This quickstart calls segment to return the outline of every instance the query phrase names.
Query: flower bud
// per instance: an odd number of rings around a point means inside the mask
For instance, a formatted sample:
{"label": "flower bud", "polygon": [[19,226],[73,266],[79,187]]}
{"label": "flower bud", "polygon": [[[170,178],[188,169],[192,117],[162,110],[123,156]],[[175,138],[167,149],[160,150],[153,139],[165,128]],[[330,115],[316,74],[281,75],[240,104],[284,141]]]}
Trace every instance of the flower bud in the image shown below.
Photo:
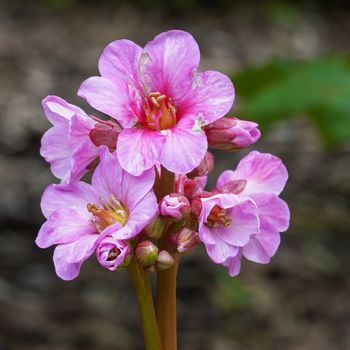
{"label": "flower bud", "polygon": [[186,227],[183,227],[175,236],[175,240],[176,248],[179,253],[184,253],[189,251],[190,250],[199,243],[199,236],[197,232]]}
{"label": "flower bud", "polygon": [[191,202],[191,215],[198,218],[202,209],[202,205],[201,198],[208,198],[214,195],[216,193],[204,191],[199,194],[193,198]]}
{"label": "flower bud", "polygon": [[239,194],[240,193],[245,189],[247,182],[247,180],[241,179],[236,179],[238,180],[233,180],[227,183],[221,187],[214,190],[214,192],[221,193]]}
{"label": "flower bud", "polygon": [[179,221],[182,217],[190,212],[190,205],[189,201],[184,195],[177,193],[172,193],[170,194],[165,196],[160,202],[159,206],[161,215],[165,216],[169,216],[178,219]]}
{"label": "flower bud", "polygon": [[212,154],[213,153],[207,152],[201,163],[187,176],[191,178],[201,176],[208,176],[211,171],[213,170],[214,166],[214,155]]}
{"label": "flower bud", "polygon": [[144,228],[143,232],[149,236],[147,237],[159,239],[162,235],[163,234],[166,223],[166,219],[164,217],[158,216],[157,216],[149,225]]}
{"label": "flower bud", "polygon": [[98,246],[96,250],[96,254],[98,262],[104,267],[110,270],[115,270],[118,268],[127,266],[130,262],[132,255],[131,248],[126,242],[114,239],[114,238],[109,236],[103,239]]}
{"label": "flower bud", "polygon": [[241,149],[246,147],[254,143],[259,139],[261,134],[258,128],[258,124],[253,122],[241,120],[237,118],[233,117],[223,117],[205,127],[205,131],[208,139],[209,146],[218,149],[231,151]]}
{"label": "flower bud", "polygon": [[144,241],[140,243],[137,246],[135,251],[137,259],[139,262],[143,267],[147,267],[156,263],[158,255],[159,250],[158,249],[151,241]]}
{"label": "flower bud", "polygon": [[175,190],[176,192],[184,194],[187,198],[192,198],[197,194],[203,191],[207,181],[207,176],[199,176],[189,179],[186,175],[180,174],[176,174],[175,179]]}
{"label": "flower bud", "polygon": [[163,270],[170,268],[175,264],[175,260],[166,250],[162,250],[161,252],[160,250],[156,263],[156,270],[160,271]]}
{"label": "flower bud", "polygon": [[110,151],[114,151],[116,148],[117,139],[121,129],[115,122],[111,121],[104,121],[94,117],[92,118],[98,121],[98,122],[93,129],[90,130],[89,136],[92,142],[98,147],[102,145],[106,145],[110,150]]}

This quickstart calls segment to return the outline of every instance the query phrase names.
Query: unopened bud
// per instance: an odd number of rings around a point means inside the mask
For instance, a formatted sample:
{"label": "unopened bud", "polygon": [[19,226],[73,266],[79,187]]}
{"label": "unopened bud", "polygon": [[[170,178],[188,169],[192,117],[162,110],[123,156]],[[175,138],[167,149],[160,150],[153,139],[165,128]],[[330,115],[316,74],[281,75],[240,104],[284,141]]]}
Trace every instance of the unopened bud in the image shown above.
{"label": "unopened bud", "polygon": [[199,243],[199,236],[197,232],[186,227],[184,227],[175,235],[174,236],[174,241],[176,248],[176,250],[180,253],[184,253],[189,251],[190,250]]}
{"label": "unopened bud", "polygon": [[147,237],[159,239],[162,235],[163,234],[166,223],[166,219],[164,217],[158,216],[153,220],[151,224],[150,224],[144,228],[143,232],[149,236]]}
{"label": "unopened bud", "polygon": [[184,194],[187,198],[192,198],[197,194],[203,191],[207,181],[207,176],[198,176],[190,179],[185,175],[181,174],[177,174],[175,178],[175,188],[176,192]]}
{"label": "unopened bud", "polygon": [[110,150],[110,151],[114,151],[116,148],[117,139],[121,129],[115,122],[111,121],[104,121],[94,117],[92,118],[98,121],[98,122],[93,129],[90,130],[89,136],[92,142],[98,147],[102,145],[106,145]]}
{"label": "unopened bud", "polygon": [[201,176],[208,176],[211,171],[213,170],[214,166],[214,155],[212,154],[213,153],[207,152],[201,163],[187,176],[191,178]]}
{"label": "unopened bud", "polygon": [[143,267],[147,267],[156,263],[158,255],[159,250],[158,249],[151,241],[144,241],[140,243],[137,246],[135,251],[137,259],[139,262]]}
{"label": "unopened bud", "polygon": [[253,122],[241,120],[237,118],[233,117],[223,117],[205,127],[205,131],[208,139],[209,146],[218,149],[231,151],[241,149],[246,147],[254,143],[259,139],[261,134],[258,128],[258,124]]}
{"label": "unopened bud", "polygon": [[159,252],[158,257],[156,263],[156,270],[164,270],[170,268],[175,264],[175,259],[165,250],[163,250]]}
{"label": "unopened bud", "polygon": [[179,220],[183,217],[190,212],[190,205],[189,200],[182,194],[176,193],[172,193],[170,194],[165,196],[160,202],[159,206],[161,215],[165,216],[169,216],[175,218]]}
{"label": "unopened bud", "polygon": [[202,203],[201,198],[208,198],[214,195],[216,193],[204,191],[199,194],[193,198],[191,202],[191,215],[198,218],[201,212],[202,208]]}

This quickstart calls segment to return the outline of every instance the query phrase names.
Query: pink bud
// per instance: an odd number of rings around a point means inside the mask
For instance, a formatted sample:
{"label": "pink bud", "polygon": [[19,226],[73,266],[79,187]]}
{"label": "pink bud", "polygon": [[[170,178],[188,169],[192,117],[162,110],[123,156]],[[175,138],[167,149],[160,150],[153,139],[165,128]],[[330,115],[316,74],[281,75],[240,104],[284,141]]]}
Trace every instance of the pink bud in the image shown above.
{"label": "pink bud", "polygon": [[258,124],[253,122],[241,120],[237,118],[233,117],[223,117],[205,127],[205,131],[208,139],[209,145],[214,148],[225,150],[235,150],[239,149],[244,148],[254,143],[259,139],[261,134],[258,128]]}
{"label": "pink bud", "polygon": [[207,176],[198,176],[191,179],[189,179],[186,175],[180,174],[176,174],[175,179],[175,188],[176,192],[184,194],[187,198],[191,198],[203,191],[207,181]]}
{"label": "pink bud", "polygon": [[189,213],[190,209],[190,205],[189,200],[182,194],[176,193],[172,193],[170,194],[165,196],[160,202],[159,206],[161,215],[165,216],[169,216],[175,218],[179,220],[187,213]]}
{"label": "pink bud", "polygon": [[161,252],[160,250],[156,263],[156,269],[159,270],[164,270],[170,268],[175,264],[175,260],[166,250],[162,250]]}
{"label": "pink bud", "polygon": [[142,242],[138,244],[135,251],[137,259],[142,266],[145,267],[155,264],[157,260],[159,250],[158,249],[151,241],[142,241]]}
{"label": "pink bud", "polygon": [[89,136],[92,142],[98,147],[102,145],[106,145],[111,151],[115,150],[118,136],[121,130],[121,128],[115,122],[111,121],[104,121],[94,117],[92,118],[98,121],[98,122],[93,129],[90,130]]}
{"label": "pink bud", "polygon": [[207,152],[205,156],[197,168],[196,168],[187,176],[189,177],[208,176],[211,171],[213,170],[214,166],[214,156],[212,153],[208,152]]}
{"label": "pink bud", "polygon": [[191,213],[193,216],[198,218],[202,209],[202,205],[201,198],[208,198],[214,195],[216,193],[204,191],[198,195],[193,198],[191,202]]}
{"label": "pink bud", "polygon": [[177,234],[173,236],[173,241],[176,247],[176,249],[179,253],[183,253],[187,252],[193,248],[193,247],[199,243],[199,236],[197,232],[186,227],[183,227]]}

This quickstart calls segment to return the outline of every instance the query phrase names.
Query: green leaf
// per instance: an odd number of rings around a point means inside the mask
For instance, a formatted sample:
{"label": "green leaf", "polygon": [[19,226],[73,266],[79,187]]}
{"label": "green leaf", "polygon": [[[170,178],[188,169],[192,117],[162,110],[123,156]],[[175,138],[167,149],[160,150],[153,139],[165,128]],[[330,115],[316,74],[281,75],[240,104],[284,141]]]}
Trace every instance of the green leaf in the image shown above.
{"label": "green leaf", "polygon": [[280,120],[298,115],[308,115],[319,129],[327,143],[343,142],[350,139],[350,66],[348,57],[328,57],[305,61],[277,61],[258,68],[249,68],[232,77],[237,91],[239,111],[241,118],[255,120],[261,124],[262,128],[267,127]]}

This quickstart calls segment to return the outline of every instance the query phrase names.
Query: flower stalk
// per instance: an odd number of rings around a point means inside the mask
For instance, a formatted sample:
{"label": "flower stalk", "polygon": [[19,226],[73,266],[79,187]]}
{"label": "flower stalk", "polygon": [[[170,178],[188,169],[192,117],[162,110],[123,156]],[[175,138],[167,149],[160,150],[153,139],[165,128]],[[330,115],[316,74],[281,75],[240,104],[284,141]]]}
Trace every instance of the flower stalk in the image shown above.
{"label": "flower stalk", "polygon": [[149,272],[146,272],[140,267],[135,258],[130,262],[130,263],[127,269],[135,291],[138,303],[139,311],[143,329],[145,345],[145,350],[162,350],[160,335],[159,334],[157,322],[150,283],[150,279]]}

